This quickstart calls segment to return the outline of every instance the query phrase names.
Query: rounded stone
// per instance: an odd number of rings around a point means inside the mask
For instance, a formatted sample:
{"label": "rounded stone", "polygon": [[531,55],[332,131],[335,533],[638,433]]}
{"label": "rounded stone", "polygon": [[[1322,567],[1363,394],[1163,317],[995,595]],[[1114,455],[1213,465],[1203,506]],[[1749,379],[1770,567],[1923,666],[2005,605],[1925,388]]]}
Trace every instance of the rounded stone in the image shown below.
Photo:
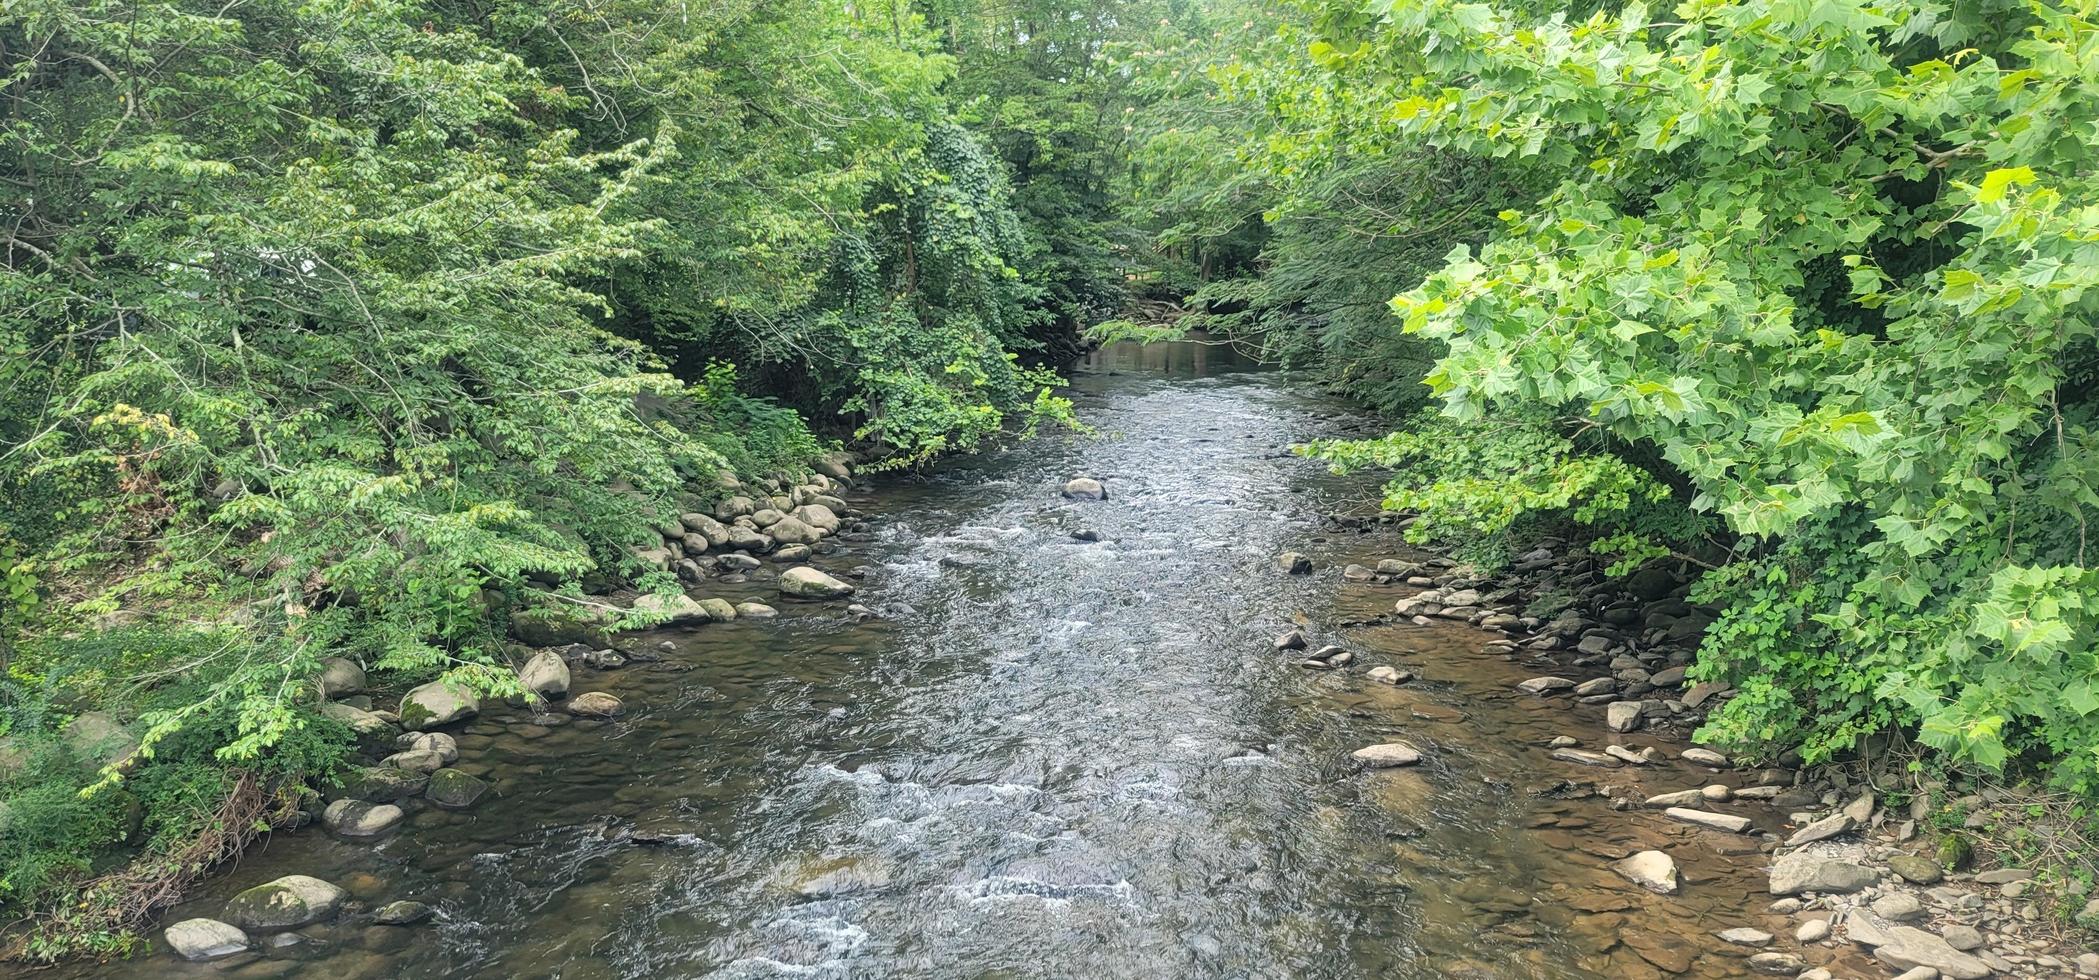
{"label": "rounded stone", "polygon": [[339,908],[345,896],[343,890],[328,882],[305,875],[289,875],[240,892],[227,904],[226,917],[232,924],[248,931],[271,932],[297,928],[327,918]]}
{"label": "rounded stone", "polygon": [[248,948],[249,941],[245,932],[233,925],[210,918],[191,918],[169,925],[164,932],[164,937],[177,954],[187,960],[200,961],[216,959],[242,952]]}
{"label": "rounded stone", "polygon": [[580,717],[590,717],[607,718],[618,716],[623,712],[623,704],[617,697],[603,692],[586,692],[571,700],[567,706],[570,713]]}

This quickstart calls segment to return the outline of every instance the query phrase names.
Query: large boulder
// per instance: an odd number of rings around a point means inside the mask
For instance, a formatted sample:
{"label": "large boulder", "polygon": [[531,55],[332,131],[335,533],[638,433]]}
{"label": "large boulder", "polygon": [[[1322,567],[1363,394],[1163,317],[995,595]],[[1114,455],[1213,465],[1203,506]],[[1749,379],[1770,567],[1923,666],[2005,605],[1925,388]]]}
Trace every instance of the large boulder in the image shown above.
{"label": "large boulder", "polygon": [[352,729],[362,743],[376,747],[385,745],[393,739],[397,730],[394,724],[374,713],[339,702],[327,702],[317,709],[322,716],[343,724]]}
{"label": "large boulder", "polygon": [[249,937],[242,930],[230,924],[209,918],[191,918],[174,923],[165,929],[164,938],[179,956],[189,961],[202,961],[216,959],[246,951]]}
{"label": "large boulder", "polygon": [[849,459],[843,453],[828,453],[811,462],[810,467],[815,472],[833,480],[845,480],[850,478]]}
{"label": "large boulder", "polygon": [[691,533],[700,535],[711,547],[719,547],[727,544],[729,540],[729,532],[727,526],[711,517],[698,513],[686,513],[680,515],[679,522]]}
{"label": "large boulder", "polygon": [[387,766],[353,768],[342,775],[334,788],[336,794],[343,798],[357,799],[375,803],[389,803],[422,795],[430,779],[426,773]]}
{"label": "large boulder", "polygon": [[406,815],[401,808],[392,804],[376,804],[365,800],[341,799],[329,804],[323,812],[322,822],[330,831],[345,837],[367,837],[379,835],[397,826]]}
{"label": "large boulder", "polygon": [[776,542],[789,545],[800,544],[804,545],[816,543],[825,535],[824,531],[812,526],[793,516],[784,516],[767,528],[767,532]]}
{"label": "large boulder", "polygon": [[565,660],[552,650],[540,650],[528,658],[518,673],[519,682],[525,690],[547,699],[558,699],[566,696],[571,682],[570,670]]}
{"label": "large boulder", "polygon": [[64,726],[62,736],[67,746],[75,755],[105,766],[122,765],[129,762],[138,749],[138,739],[128,728],[117,721],[113,715],[100,711],[89,711],[78,716]]}
{"label": "large boulder", "polygon": [[733,526],[728,529],[730,537],[727,546],[732,549],[740,551],[764,553],[772,549],[775,543],[773,539],[748,528]]}
{"label": "large boulder", "polygon": [[853,586],[832,577],[816,569],[805,566],[791,568],[780,575],[779,584],[782,594],[793,598],[814,600],[838,598],[852,594],[855,590]]}
{"label": "large boulder", "polygon": [[1810,892],[1829,894],[1850,894],[1871,886],[1879,879],[1875,871],[1848,861],[1832,859],[1826,854],[1812,850],[1804,850],[1783,855],[1774,862],[1769,873],[1769,894],[1782,896]]}
{"label": "large boulder", "polygon": [[788,516],[826,534],[835,533],[841,526],[841,520],[831,508],[825,505],[816,503],[806,503],[795,508]]}
{"label": "large boulder", "polygon": [[293,929],[322,920],[334,914],[346,897],[344,891],[331,883],[303,875],[289,875],[241,892],[228,902],[226,917],[232,924],[248,931],[271,932]]}
{"label": "large boulder", "polygon": [[404,727],[415,730],[427,730],[476,716],[479,708],[478,696],[470,689],[458,683],[440,680],[415,687],[403,695],[397,712]]}
{"label": "large boulder", "polygon": [[511,619],[511,634],[523,644],[535,647],[556,647],[576,643],[598,646],[605,645],[607,638],[601,623],[550,610],[513,613]]}
{"label": "large boulder", "polygon": [[323,697],[331,699],[361,692],[366,689],[367,678],[364,669],[353,661],[339,657],[332,657],[321,660],[321,670],[317,678],[317,683]]}

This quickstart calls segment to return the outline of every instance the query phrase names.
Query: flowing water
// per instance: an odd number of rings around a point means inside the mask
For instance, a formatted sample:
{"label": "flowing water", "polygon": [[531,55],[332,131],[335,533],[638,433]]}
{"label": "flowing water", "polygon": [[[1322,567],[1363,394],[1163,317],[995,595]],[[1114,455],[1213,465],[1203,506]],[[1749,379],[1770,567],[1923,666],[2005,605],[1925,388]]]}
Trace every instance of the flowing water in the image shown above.
{"label": "flowing water", "polygon": [[[874,534],[821,564],[862,575],[860,596],[880,617],[857,623],[838,604],[784,605],[782,618],[638,635],[626,645],[664,658],[602,673],[578,666],[575,689],[616,692],[630,712],[617,722],[570,722],[497,706],[463,729],[461,767],[495,784],[472,812],[415,811],[398,834],[377,844],[336,841],[315,830],[281,835],[208,883],[169,919],[216,914],[233,891],[291,872],[329,878],[369,905],[410,897],[437,905],[438,919],[415,928],[321,925],[282,949],[217,965],[179,964],[168,955],[92,970],[94,977],[293,976],[356,978],[523,977],[1605,977],[1741,975],[1746,953],[1711,938],[1718,927],[1782,924],[1763,915],[1753,839],[1667,824],[1653,811],[1614,813],[1583,782],[1670,791],[1715,780],[1683,764],[1604,772],[1550,762],[1540,743],[1565,732],[1599,748],[1600,710],[1516,695],[1510,685],[1537,672],[1483,649],[1492,637],[1459,623],[1422,627],[1380,619],[1406,588],[1340,582],[1340,563],[1407,554],[1393,531],[1337,526],[1320,515],[1369,509],[1375,487],[1289,455],[1290,442],[1342,432],[1349,413],[1280,374],[1252,371],[1226,347],[1110,348],[1083,365],[1072,392],[1095,434],[1045,438],[861,489]],[[1654,896],[1610,875],[1606,862],[1647,847],[1667,848],[1685,870],[1681,895]],[[1306,671],[1268,642],[1293,624],[1359,652],[1351,671]],[[1361,773],[1347,753],[1397,736],[1429,756],[1417,769]],[[1075,474],[1103,479],[1109,501],[1066,502],[1057,489]],[[1402,688],[1369,683],[1361,670],[1381,663],[1418,671],[1424,679]],[[1317,574],[1288,577],[1272,561],[1284,549],[1314,554]],[[756,582],[713,590],[730,599],[773,596]]]}

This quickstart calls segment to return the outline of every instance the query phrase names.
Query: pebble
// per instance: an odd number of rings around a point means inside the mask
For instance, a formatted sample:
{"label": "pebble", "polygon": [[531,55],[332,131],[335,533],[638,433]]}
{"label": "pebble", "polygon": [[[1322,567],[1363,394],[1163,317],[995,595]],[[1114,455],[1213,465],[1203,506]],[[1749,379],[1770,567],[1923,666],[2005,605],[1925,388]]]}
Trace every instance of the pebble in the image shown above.
{"label": "pebble", "polygon": [[1811,919],[1802,923],[1796,930],[1795,935],[1796,941],[1805,944],[1812,944],[1828,938],[1832,930],[1830,923],[1826,920],[1820,919]]}

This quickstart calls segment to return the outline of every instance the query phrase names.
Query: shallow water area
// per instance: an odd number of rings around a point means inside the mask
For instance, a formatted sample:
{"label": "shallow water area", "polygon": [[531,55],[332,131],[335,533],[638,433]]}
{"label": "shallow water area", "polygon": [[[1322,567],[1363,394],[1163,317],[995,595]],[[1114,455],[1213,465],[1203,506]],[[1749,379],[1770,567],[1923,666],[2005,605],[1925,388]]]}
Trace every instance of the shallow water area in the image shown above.
{"label": "shallow water area", "polygon": [[[1748,950],[1716,940],[1714,931],[1747,924],[1783,934],[1783,917],[1767,916],[1756,839],[1669,823],[1656,811],[1614,812],[1586,787],[1638,785],[1641,795],[1739,779],[1674,761],[1642,770],[1589,770],[1551,761],[1541,743],[1566,733],[1600,749],[1600,709],[1519,695],[1512,685],[1539,672],[1485,650],[1493,635],[1460,624],[1412,625],[1386,617],[1405,587],[1341,582],[1342,563],[1408,555],[1395,529],[1339,527],[1320,515],[1371,509],[1374,478],[1338,478],[1287,451],[1300,439],[1374,432],[1290,374],[1260,371],[1227,346],[1128,345],[1089,357],[1070,389],[1093,434],[1044,438],[854,489],[876,535],[818,563],[833,574],[862,573],[859,596],[879,617],[856,623],[839,603],[782,602],[769,582],[700,586],[694,594],[775,602],[782,617],[636,635],[623,645],[663,658],[602,672],[578,667],[573,690],[614,692],[630,712],[614,722],[588,721],[495,706],[460,732],[461,768],[494,784],[473,811],[418,810],[385,841],[351,844],[312,830],[280,835],[204,885],[167,919],[216,915],[235,891],[293,872],[336,881],[369,907],[407,897],[436,905],[436,920],[414,927],[320,925],[285,947],[216,964],[180,964],[167,953],[79,972],[98,977],[1395,977],[1545,978],[1745,975]],[[1608,872],[1607,862],[1645,848],[1667,849],[1684,871],[1679,895],[1652,895]],[[1269,641],[1291,626],[1358,652],[1348,671],[1304,670]],[[1349,751],[1397,737],[1425,750],[1420,767],[1363,773]],[[1107,501],[1065,501],[1057,490],[1080,474],[1105,483]],[[1372,683],[1362,672],[1385,663],[1422,675],[1402,688]],[[1313,555],[1315,574],[1289,577],[1273,561],[1286,549]],[[1736,807],[1770,830],[1777,815]]]}

